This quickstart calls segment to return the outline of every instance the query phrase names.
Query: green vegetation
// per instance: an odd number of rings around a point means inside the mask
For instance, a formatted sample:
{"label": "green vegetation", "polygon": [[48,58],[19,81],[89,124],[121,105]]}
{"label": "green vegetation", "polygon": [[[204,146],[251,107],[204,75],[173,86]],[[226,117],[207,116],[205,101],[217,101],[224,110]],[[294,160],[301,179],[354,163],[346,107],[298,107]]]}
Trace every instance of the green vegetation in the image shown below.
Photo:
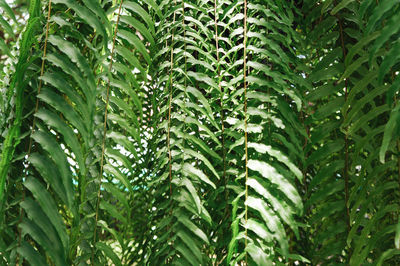
{"label": "green vegetation", "polygon": [[238,0],[48,0],[12,1],[0,0],[0,265],[360,265],[400,265],[400,100],[400,2],[396,0],[306,0],[300,1]]}

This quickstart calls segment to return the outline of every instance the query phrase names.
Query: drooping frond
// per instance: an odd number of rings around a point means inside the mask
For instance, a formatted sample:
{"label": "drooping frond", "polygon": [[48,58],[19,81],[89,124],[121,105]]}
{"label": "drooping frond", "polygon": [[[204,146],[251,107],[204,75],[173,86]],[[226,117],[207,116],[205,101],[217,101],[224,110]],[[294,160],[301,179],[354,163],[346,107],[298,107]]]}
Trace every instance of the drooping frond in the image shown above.
{"label": "drooping frond", "polygon": [[15,265],[328,265],[399,264],[400,229],[399,216],[399,120],[400,48],[399,40],[400,3],[393,0],[365,1],[175,0],[121,0],[115,1],[33,0],[28,2],[0,0],[0,264]]}

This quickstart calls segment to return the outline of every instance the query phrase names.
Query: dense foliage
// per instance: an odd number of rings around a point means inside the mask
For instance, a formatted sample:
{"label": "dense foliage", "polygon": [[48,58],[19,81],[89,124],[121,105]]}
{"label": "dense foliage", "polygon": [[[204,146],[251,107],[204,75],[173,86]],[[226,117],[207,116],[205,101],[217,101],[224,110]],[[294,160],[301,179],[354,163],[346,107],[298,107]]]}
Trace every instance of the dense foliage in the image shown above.
{"label": "dense foliage", "polygon": [[314,0],[292,1],[253,0],[48,0],[0,1],[0,265],[244,265],[400,265],[400,104],[398,100],[400,85],[400,3],[396,0]]}

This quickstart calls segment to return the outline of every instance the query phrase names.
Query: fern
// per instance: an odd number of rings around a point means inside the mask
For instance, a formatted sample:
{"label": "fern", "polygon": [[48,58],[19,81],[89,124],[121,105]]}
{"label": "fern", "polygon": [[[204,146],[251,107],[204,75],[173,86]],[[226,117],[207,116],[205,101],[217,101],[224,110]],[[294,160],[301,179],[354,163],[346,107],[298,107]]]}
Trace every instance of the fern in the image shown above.
{"label": "fern", "polygon": [[396,1],[333,1],[165,0],[75,1],[69,0],[31,1],[29,6],[0,0],[0,85],[0,149],[0,256],[2,264],[63,265],[231,265],[398,264],[400,243],[399,208],[399,112],[398,96],[400,63],[398,25],[400,4]]}

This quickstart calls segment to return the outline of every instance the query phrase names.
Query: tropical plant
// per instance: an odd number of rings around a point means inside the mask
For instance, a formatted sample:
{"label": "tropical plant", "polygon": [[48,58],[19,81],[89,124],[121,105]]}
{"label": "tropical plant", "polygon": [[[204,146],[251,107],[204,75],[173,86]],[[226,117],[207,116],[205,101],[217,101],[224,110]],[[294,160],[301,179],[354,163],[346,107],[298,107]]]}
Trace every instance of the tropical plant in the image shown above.
{"label": "tropical plant", "polygon": [[400,84],[400,4],[398,0],[364,1],[341,0],[265,1],[257,0],[139,0],[80,0],[12,1],[0,0],[0,263],[6,265],[337,265],[400,265],[400,156],[400,107],[398,99]]}

